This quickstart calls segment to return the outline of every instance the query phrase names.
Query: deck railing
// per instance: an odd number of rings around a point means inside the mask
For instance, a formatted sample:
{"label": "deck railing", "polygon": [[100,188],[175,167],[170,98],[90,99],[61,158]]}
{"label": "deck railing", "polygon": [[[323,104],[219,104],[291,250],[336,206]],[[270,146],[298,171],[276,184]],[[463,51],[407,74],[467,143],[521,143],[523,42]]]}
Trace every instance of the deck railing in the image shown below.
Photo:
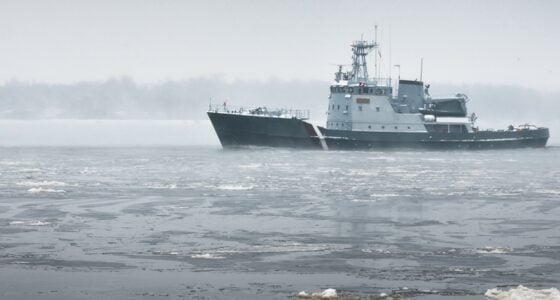
{"label": "deck railing", "polygon": [[309,119],[310,115],[309,110],[303,110],[287,108],[268,108],[264,106],[258,107],[254,107],[234,106],[223,104],[215,104],[209,106],[209,112],[222,113],[244,115],[250,115],[271,117],[286,118]]}

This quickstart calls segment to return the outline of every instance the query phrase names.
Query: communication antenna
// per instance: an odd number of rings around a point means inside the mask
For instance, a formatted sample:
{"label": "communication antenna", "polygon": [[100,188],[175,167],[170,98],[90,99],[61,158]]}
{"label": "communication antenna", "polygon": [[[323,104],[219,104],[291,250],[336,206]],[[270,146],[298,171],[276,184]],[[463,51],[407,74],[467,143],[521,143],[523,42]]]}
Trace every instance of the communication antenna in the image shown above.
{"label": "communication antenna", "polygon": [[[379,48],[375,47],[375,55],[374,53],[375,58],[374,65],[375,73],[375,77],[378,78],[378,67],[377,63],[378,49]],[[374,27],[375,31],[375,39],[374,43],[377,45],[378,45],[377,34],[377,25],[376,23]]]}
{"label": "communication antenna", "polygon": [[423,58],[421,58],[420,71],[420,81],[422,81],[423,69]]}
{"label": "communication antenna", "polygon": [[390,85],[392,86],[392,50],[391,32],[391,28],[389,25],[389,75]]}

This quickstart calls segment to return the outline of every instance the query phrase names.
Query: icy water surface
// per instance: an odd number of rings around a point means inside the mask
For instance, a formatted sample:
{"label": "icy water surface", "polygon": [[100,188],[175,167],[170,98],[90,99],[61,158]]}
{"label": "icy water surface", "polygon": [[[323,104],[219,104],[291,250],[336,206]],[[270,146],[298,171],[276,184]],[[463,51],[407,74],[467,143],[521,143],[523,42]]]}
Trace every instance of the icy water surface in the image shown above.
{"label": "icy water surface", "polygon": [[342,295],[372,297],[383,293],[421,299],[483,299],[487,289],[523,285],[538,289],[560,287],[560,148],[465,152],[461,151],[322,152],[261,149],[225,151],[217,147],[92,148],[78,147],[3,147],[0,151],[0,299],[293,299],[299,291],[318,291],[333,287]]}

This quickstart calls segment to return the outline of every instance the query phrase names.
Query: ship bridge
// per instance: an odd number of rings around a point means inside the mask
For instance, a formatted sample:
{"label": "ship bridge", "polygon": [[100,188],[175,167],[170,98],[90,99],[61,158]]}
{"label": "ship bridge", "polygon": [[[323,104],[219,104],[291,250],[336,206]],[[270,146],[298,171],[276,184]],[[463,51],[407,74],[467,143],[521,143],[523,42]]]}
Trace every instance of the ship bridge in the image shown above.
{"label": "ship bridge", "polygon": [[[383,123],[380,117],[395,113],[389,100],[393,98],[393,92],[390,78],[384,78],[380,76],[378,68],[379,44],[375,41],[358,40],[351,43],[352,57],[351,70],[345,71],[343,69],[344,65],[339,65],[338,70],[335,74],[335,80],[330,87],[330,91],[329,102],[327,112],[327,122],[326,126],[328,129],[349,130],[360,130],[360,128],[365,126],[369,130],[380,130],[385,128],[384,125],[375,126],[371,121],[377,119],[379,124]],[[368,69],[367,56],[372,50],[374,53],[374,76],[370,77]]]}

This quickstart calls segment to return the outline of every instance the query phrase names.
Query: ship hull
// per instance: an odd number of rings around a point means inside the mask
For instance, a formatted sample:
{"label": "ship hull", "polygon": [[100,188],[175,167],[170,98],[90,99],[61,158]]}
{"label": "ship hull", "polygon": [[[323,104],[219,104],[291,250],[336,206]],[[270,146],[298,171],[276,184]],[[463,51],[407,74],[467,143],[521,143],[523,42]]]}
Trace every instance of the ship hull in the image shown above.
{"label": "ship hull", "polygon": [[414,132],[410,133],[403,132],[399,133],[389,132],[358,132],[334,130],[321,129],[329,149],[372,149],[395,148],[415,148],[438,149],[500,149],[534,147],[533,148],[545,147],[549,136],[548,129],[544,128],[542,129],[515,131],[483,131],[471,133],[459,133],[455,134]]}
{"label": "ship hull", "polygon": [[303,148],[321,148],[319,141],[313,132],[313,127],[309,124],[299,119],[293,118],[279,118],[259,116],[231,114],[223,113],[208,112],[208,115],[219,139],[221,144],[225,148],[235,148],[251,146],[276,147]]}
{"label": "ship hull", "polygon": [[317,149],[366,150],[393,148],[455,149],[496,149],[534,147],[545,147],[549,137],[549,132],[547,128],[512,131],[481,131],[469,133],[437,133],[415,132],[373,132],[338,130],[332,130],[320,127],[316,127],[300,119],[294,118],[283,118],[234,114],[214,112],[207,112],[223,148],[235,148],[253,146]]}

